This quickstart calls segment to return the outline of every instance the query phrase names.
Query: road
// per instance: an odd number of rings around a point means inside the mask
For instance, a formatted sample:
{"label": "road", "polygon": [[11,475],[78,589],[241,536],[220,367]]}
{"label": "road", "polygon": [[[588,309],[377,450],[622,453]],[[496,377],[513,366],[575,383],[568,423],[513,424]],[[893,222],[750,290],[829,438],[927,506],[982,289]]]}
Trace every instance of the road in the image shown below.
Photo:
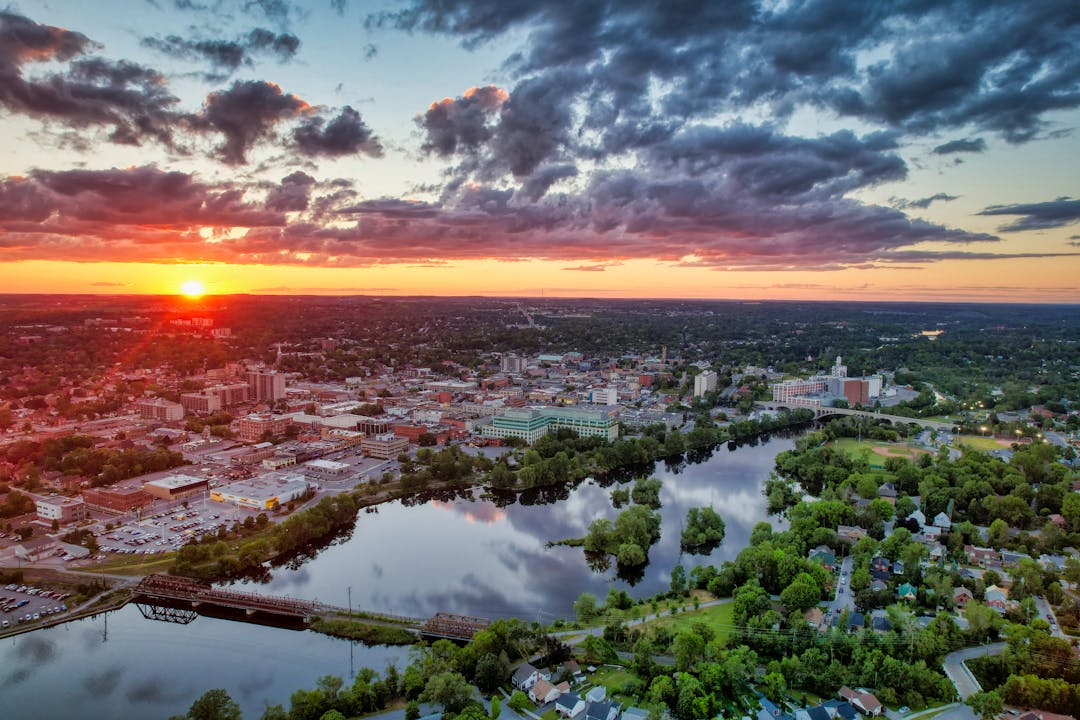
{"label": "road", "polygon": [[1001,654],[1007,645],[1004,641],[992,644],[960,649],[947,655],[943,664],[943,668],[946,674],[956,687],[958,693],[961,699],[965,700],[971,695],[980,691],[981,687],[965,663],[966,660],[984,656]]}
{"label": "road", "polygon": [[826,603],[826,609],[825,624],[831,622],[832,618],[839,615],[845,610],[853,611],[855,607],[854,596],[851,590],[850,584],[853,565],[853,560],[850,556],[843,559],[840,572],[837,581],[837,586],[834,599]]}
{"label": "road", "polygon": [[1043,596],[1033,596],[1038,610],[1039,617],[1046,620],[1051,624],[1051,634],[1056,637],[1063,639],[1069,639],[1062,631],[1050,604]]}

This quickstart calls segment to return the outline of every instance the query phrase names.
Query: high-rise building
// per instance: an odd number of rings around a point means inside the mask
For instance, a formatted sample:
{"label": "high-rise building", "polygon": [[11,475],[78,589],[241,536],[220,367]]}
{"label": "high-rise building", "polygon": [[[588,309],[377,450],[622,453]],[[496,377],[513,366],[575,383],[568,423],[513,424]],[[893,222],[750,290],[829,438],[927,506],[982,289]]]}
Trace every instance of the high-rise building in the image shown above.
{"label": "high-rise building", "polygon": [[285,397],[285,376],[275,371],[248,371],[247,377],[252,399],[261,402],[272,402]]}
{"label": "high-rise building", "polygon": [[523,374],[527,368],[527,358],[511,354],[507,354],[502,357],[500,363],[500,370],[505,373],[514,374]]}
{"label": "high-rise building", "polygon": [[201,414],[211,414],[219,411],[222,407],[222,401],[218,394],[207,391],[194,393],[185,393],[180,395],[180,403],[187,412]]}
{"label": "high-rise building", "polygon": [[184,416],[184,406],[160,397],[138,401],[137,408],[141,419],[169,422],[181,420]]}
{"label": "high-rise building", "polygon": [[717,374],[713,371],[710,370],[699,373],[694,380],[694,397],[702,397],[708,392],[715,391],[717,386]]}
{"label": "high-rise building", "polygon": [[830,372],[830,377],[841,378],[847,377],[847,367],[842,362],[842,357],[838,355],[835,363]]}

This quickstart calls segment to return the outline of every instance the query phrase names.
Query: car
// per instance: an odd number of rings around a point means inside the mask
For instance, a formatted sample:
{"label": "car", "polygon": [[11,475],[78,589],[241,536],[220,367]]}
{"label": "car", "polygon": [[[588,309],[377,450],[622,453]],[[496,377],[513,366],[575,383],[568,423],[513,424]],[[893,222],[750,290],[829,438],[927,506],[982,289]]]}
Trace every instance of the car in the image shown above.
{"label": "car", "polygon": [[910,711],[910,708],[907,706],[902,706],[904,707],[900,707],[897,711],[898,713],[902,714],[906,713]]}
{"label": "car", "polygon": [[35,621],[40,619],[40,613],[35,612],[33,615],[33,620],[35,620]]}

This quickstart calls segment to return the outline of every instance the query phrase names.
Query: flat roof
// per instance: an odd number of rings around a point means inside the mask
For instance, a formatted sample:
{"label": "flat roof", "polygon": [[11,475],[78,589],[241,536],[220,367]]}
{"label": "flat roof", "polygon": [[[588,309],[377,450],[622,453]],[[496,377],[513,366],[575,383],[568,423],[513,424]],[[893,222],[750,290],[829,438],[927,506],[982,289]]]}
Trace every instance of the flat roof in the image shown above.
{"label": "flat roof", "polygon": [[305,463],[306,467],[311,467],[316,469],[333,470],[344,470],[350,467],[347,463],[338,462],[320,459],[316,459]]}
{"label": "flat roof", "polygon": [[144,486],[149,485],[170,490],[198,484],[207,484],[206,478],[200,478],[181,474],[177,474],[158,479],[147,481]]}
{"label": "flat roof", "polygon": [[283,476],[264,475],[216,488],[217,492],[224,496],[233,496],[259,500],[299,491],[304,491],[313,484],[298,475],[291,474]]}

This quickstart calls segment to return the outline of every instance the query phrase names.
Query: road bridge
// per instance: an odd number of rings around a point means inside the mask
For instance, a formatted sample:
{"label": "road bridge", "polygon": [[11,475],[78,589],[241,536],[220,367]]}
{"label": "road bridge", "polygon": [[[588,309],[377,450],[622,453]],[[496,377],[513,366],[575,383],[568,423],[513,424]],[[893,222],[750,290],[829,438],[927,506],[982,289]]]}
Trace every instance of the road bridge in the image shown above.
{"label": "road bridge", "polygon": [[816,419],[840,416],[854,416],[887,421],[893,424],[912,424],[925,428],[955,433],[959,432],[959,426],[953,423],[917,418],[892,415],[885,413],[847,408],[840,408],[793,401],[755,401],[755,407],[762,410],[779,411],[801,409],[813,410]]}

